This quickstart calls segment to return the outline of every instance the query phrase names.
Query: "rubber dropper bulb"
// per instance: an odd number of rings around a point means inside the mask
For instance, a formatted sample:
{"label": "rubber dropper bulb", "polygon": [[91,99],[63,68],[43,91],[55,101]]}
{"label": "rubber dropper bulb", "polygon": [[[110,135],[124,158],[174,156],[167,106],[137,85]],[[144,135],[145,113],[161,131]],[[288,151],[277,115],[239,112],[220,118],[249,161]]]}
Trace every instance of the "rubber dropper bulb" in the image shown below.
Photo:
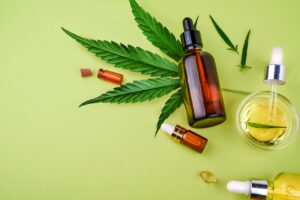
{"label": "rubber dropper bulb", "polygon": [[164,122],[161,126],[161,130],[170,135],[172,135],[173,131],[174,133],[175,128],[176,127],[169,124],[165,123]]}
{"label": "rubber dropper bulb", "polygon": [[184,31],[181,35],[181,41],[183,48],[184,49],[186,50],[192,47],[203,47],[202,41],[200,33],[194,26],[193,21],[191,18],[187,17],[185,18],[184,18],[182,23]]}
{"label": "rubber dropper bulb", "polygon": [[272,49],[271,59],[270,60],[270,64],[281,65],[283,64],[283,52],[282,48],[278,47],[276,47]]}
{"label": "rubber dropper bulb", "polygon": [[227,186],[227,190],[231,192],[236,193],[247,195],[249,195],[251,190],[251,182],[249,181],[244,182],[238,181],[231,181],[229,182],[228,182]]}
{"label": "rubber dropper bulb", "polygon": [[195,29],[193,23],[192,19],[188,17],[186,17],[183,21],[183,25],[184,31],[194,30]]}

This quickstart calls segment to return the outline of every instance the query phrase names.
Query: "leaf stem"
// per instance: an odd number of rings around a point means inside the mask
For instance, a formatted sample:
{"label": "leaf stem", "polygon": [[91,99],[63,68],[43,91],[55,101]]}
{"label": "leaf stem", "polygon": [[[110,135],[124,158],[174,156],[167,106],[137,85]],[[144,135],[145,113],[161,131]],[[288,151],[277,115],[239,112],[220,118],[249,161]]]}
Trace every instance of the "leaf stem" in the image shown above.
{"label": "leaf stem", "polygon": [[223,91],[234,93],[245,95],[248,95],[252,93],[245,91],[237,90],[226,88],[222,88]]}

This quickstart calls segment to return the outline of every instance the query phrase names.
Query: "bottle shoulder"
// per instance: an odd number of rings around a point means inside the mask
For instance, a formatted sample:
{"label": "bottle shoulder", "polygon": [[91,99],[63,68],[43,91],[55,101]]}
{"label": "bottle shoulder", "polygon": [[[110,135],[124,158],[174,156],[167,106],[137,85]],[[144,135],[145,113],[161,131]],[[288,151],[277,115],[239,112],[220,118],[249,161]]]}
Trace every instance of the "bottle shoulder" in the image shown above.
{"label": "bottle shoulder", "polygon": [[190,59],[194,57],[196,57],[197,54],[200,54],[200,56],[202,59],[203,60],[209,60],[214,61],[214,58],[209,52],[200,50],[198,49],[194,49],[196,50],[192,50],[187,52],[186,53],[179,62],[185,62],[185,60]]}
{"label": "bottle shoulder", "polygon": [[202,51],[201,54],[203,57],[208,58],[212,60],[214,60],[214,56],[213,58],[212,54],[208,53],[210,52]]}

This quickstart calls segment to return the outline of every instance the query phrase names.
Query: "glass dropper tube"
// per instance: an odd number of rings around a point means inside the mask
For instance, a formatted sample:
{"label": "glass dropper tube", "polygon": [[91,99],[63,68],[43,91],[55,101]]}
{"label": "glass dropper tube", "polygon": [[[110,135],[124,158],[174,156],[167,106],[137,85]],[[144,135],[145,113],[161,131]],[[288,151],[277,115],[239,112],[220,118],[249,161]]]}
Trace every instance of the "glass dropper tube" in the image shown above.
{"label": "glass dropper tube", "polygon": [[278,47],[276,47],[272,49],[271,59],[270,60],[270,64],[267,66],[265,80],[264,82],[271,85],[270,97],[269,98],[269,121],[273,123],[275,116],[276,118],[277,106],[277,86],[285,84],[284,76],[285,72],[285,67],[283,64],[283,52],[282,48]]}
{"label": "glass dropper tube", "polygon": [[277,84],[278,83],[274,82],[271,84],[271,88],[269,100],[269,115],[270,113],[269,121],[274,121],[274,116],[276,116],[277,108]]}

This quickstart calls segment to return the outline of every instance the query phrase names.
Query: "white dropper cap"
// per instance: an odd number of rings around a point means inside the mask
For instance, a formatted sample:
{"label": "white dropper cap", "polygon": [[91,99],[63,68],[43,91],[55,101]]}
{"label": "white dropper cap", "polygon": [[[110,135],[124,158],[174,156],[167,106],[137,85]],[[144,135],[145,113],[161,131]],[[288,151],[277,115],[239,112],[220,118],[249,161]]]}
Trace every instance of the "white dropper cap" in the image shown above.
{"label": "white dropper cap", "polygon": [[274,47],[272,50],[272,52],[270,62],[266,69],[266,71],[264,81],[267,84],[277,84],[281,85],[285,84],[285,67],[283,64],[283,49],[280,47]]}
{"label": "white dropper cap", "polygon": [[266,180],[253,180],[244,182],[236,181],[230,181],[227,185],[227,187],[228,191],[232,192],[246,195],[251,199],[261,200],[265,200],[267,199],[268,191],[268,181]]}
{"label": "white dropper cap", "polygon": [[160,128],[162,128],[160,129],[170,135],[172,135],[172,134],[175,130],[175,126],[169,125],[171,124],[163,123]]}
{"label": "white dropper cap", "polygon": [[270,64],[282,65],[283,63],[283,52],[282,48],[278,47],[274,47],[276,48],[272,48],[272,52],[270,62]]}
{"label": "white dropper cap", "polygon": [[227,186],[227,190],[231,192],[247,195],[247,197],[250,193],[251,189],[251,182],[249,181],[244,182],[238,181],[231,181],[229,182],[228,182]]}

